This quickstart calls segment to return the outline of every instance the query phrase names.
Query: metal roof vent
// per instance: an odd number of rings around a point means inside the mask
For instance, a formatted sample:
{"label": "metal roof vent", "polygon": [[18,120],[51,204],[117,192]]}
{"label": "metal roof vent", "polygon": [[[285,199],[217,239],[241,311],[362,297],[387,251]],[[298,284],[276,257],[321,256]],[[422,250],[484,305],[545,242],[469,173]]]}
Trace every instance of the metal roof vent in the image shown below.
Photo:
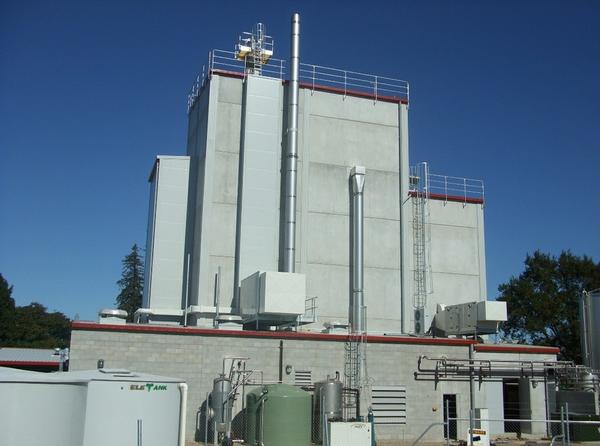
{"label": "metal roof vent", "polygon": [[104,324],[126,324],[126,319],[128,315],[127,311],[118,309],[103,309],[99,311],[99,323]]}

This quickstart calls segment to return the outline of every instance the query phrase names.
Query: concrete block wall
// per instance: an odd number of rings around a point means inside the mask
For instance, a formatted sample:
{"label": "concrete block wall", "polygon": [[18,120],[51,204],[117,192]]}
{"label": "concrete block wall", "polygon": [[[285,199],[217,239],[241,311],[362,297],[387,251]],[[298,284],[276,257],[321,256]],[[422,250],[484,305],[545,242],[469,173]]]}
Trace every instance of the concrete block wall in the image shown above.
{"label": "concrete block wall", "polygon": [[[283,366],[290,365],[293,373],[283,375],[283,382],[294,384],[294,370],[311,370],[314,383],[338,372],[343,376],[344,364],[344,337],[334,336],[317,339],[294,339],[294,334],[278,337],[276,333],[259,336],[251,332],[222,334],[218,331],[190,329],[148,329],[146,325],[143,331],[127,331],[127,327],[108,327],[95,325],[82,330],[75,327],[72,332],[70,370],[95,369],[98,358],[104,359],[106,368],[125,368],[136,371],[182,378],[189,384],[189,393],[187,421],[187,437],[192,441],[204,427],[196,425],[208,392],[212,389],[213,380],[221,370],[223,356],[249,356],[248,367],[262,370],[265,382],[276,382],[279,371],[279,340],[284,340]],[[468,418],[469,408],[469,382],[457,382],[418,380],[414,376],[419,355],[440,356],[468,359],[468,347],[452,341],[433,340],[429,343],[416,343],[409,337],[384,342],[374,341],[367,344],[368,377],[371,385],[401,385],[407,388],[407,423],[403,425],[377,425],[377,434],[380,439],[410,440],[416,438],[431,424],[443,422],[443,394],[457,394],[457,412],[459,417]],[[502,405],[501,389],[490,382],[476,387],[476,407],[490,407],[490,415],[498,416],[497,405]],[[526,359],[555,359],[554,355],[511,354],[507,353],[477,353],[475,358]],[[543,385],[532,390],[531,405],[533,417],[541,417],[545,407]],[[443,434],[442,426],[434,426],[424,440],[439,441]],[[459,422],[458,438],[466,438],[468,423]]]}

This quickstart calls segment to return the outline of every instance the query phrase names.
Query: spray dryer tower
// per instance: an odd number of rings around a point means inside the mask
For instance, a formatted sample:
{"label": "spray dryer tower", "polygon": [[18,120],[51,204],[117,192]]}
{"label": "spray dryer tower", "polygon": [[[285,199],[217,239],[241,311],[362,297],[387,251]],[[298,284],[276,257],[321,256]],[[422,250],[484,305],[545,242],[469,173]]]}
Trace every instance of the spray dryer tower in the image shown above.
{"label": "spray dryer tower", "polygon": [[[271,327],[327,331],[425,334],[442,305],[485,302],[485,257],[483,227],[483,182],[431,174],[426,164],[409,169],[408,130],[409,83],[398,79],[300,63],[300,17],[294,13],[291,23],[290,60],[275,59],[273,40],[259,22],[250,33],[241,34],[234,51],[213,50],[188,99],[187,156],[158,156],[150,177],[152,189],[148,230],[145,303],[136,316],[140,322],[181,324],[193,326],[262,329]],[[360,223],[360,241],[354,229]]]}
{"label": "spray dryer tower", "polygon": [[[186,438],[223,440],[246,438],[251,443],[307,445],[311,440],[310,426],[316,427],[312,441],[351,435],[346,422],[371,413],[379,438],[436,441],[444,437],[443,422],[451,418],[450,403],[455,415],[489,411],[489,419],[500,420],[515,407],[526,408],[532,419],[550,419],[566,404],[589,400],[588,415],[597,415],[597,378],[590,373],[600,358],[594,330],[600,309],[598,291],[586,293],[581,302],[586,368],[556,360],[558,348],[481,343],[476,336],[497,332],[498,322],[507,319],[504,303],[486,301],[484,230],[484,190],[482,181],[434,174],[426,162],[409,167],[409,84],[401,79],[301,63],[301,20],[296,13],[291,20],[290,61],[275,58],[273,40],[262,23],[240,36],[233,51],[212,50],[188,97],[187,153],[183,156],[158,156],[150,175],[151,189],[143,307],[135,313],[136,324],[127,324],[109,311],[99,323],[73,322],[70,365],[75,369],[94,367],[100,353],[112,363],[190,378]],[[473,421],[447,425],[446,438],[473,440]],[[518,433],[550,436],[549,424],[526,421],[518,424]],[[489,422],[489,432],[504,436],[511,429],[503,422]],[[314,391],[316,421],[311,419],[310,396],[298,387]],[[372,441],[365,422],[363,445]],[[299,402],[292,411],[286,404],[293,399]],[[238,419],[249,427],[242,435]],[[291,441],[291,424],[298,441]],[[213,360],[223,357],[222,369]]]}

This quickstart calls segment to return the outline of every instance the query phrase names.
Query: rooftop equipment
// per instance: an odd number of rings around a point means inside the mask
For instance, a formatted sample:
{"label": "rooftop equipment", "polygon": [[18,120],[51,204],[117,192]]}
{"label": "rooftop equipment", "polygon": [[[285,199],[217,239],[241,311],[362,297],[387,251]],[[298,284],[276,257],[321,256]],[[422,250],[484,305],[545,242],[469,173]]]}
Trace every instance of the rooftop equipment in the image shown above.
{"label": "rooftop equipment", "polygon": [[127,311],[118,309],[101,309],[98,314],[99,318],[98,322],[102,324],[126,324],[126,319],[128,315]]}
{"label": "rooftop equipment", "polygon": [[257,328],[263,328],[267,326],[276,326],[295,322],[299,316],[305,314],[306,292],[306,280],[304,274],[279,272],[257,272],[242,280],[240,290],[240,309],[242,318],[245,324],[255,323]]}
{"label": "rooftop equipment", "polygon": [[470,335],[478,335],[493,334],[497,333],[499,323],[507,320],[507,311],[505,302],[491,301],[482,301],[448,306],[438,304],[436,314],[431,329],[434,335],[444,337],[451,335],[461,336]]}
{"label": "rooftop equipment", "polygon": [[260,75],[262,72],[262,66],[268,63],[272,56],[274,43],[271,36],[266,35],[266,29],[264,23],[257,23],[253,28],[252,32],[245,32],[239,37],[235,52],[236,58],[245,61],[246,73]]}

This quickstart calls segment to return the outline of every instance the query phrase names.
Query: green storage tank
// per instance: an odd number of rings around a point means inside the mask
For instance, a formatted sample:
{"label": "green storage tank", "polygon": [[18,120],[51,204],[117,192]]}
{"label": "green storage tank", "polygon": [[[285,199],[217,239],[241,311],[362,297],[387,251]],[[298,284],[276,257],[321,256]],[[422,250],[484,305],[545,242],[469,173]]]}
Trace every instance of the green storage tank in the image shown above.
{"label": "green storage tank", "polygon": [[265,446],[311,446],[311,395],[303,390],[287,384],[273,384],[259,387],[248,393],[246,399],[246,442],[253,446],[261,443]]}

